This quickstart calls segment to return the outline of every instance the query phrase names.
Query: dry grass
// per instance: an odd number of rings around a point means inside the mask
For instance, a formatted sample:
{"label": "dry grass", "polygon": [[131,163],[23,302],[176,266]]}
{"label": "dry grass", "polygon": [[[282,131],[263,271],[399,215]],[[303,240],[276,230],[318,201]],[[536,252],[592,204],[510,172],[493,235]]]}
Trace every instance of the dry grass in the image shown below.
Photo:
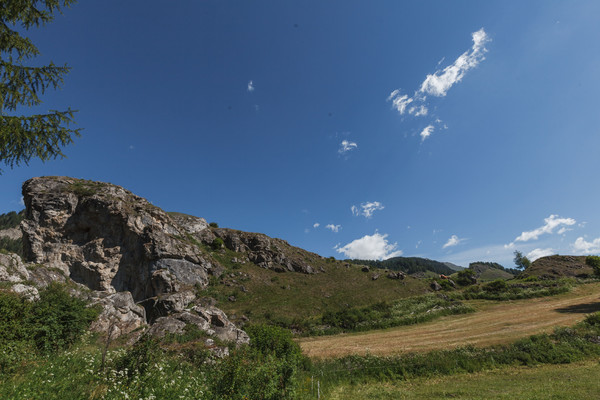
{"label": "dry grass", "polygon": [[443,317],[435,321],[423,324],[362,333],[300,339],[299,342],[305,354],[313,358],[324,358],[339,357],[351,354],[395,355],[407,352],[417,352],[451,348],[471,344],[477,346],[485,346],[510,342],[533,334],[552,331],[554,327],[571,325],[583,319],[586,313],[600,311],[600,283],[577,286],[572,292],[558,296],[505,302],[477,301],[466,302],[479,310],[473,314]]}

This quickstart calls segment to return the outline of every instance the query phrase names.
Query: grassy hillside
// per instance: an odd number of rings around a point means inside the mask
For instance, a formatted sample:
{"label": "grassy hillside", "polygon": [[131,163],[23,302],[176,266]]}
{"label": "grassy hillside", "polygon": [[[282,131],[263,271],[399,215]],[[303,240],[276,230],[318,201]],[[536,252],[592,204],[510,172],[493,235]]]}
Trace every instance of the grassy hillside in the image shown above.
{"label": "grassy hillside", "polygon": [[585,263],[586,256],[566,256],[554,255],[552,256],[542,257],[533,262],[532,265],[523,272],[523,276],[534,276],[549,279],[554,279],[563,277],[586,278],[593,275],[593,269]]}
{"label": "grassy hillside", "polygon": [[[228,249],[221,249],[210,254],[227,269],[220,278],[212,280],[210,286],[201,295],[214,297],[219,305],[233,320],[238,320],[245,315],[252,323],[273,322],[286,326],[293,325],[293,322],[321,315],[328,311],[338,311],[353,307],[359,307],[423,294],[431,290],[426,281],[407,276],[404,280],[386,278],[382,271],[363,272],[359,266],[335,260],[320,258],[313,258],[309,260],[312,266],[319,272],[315,274],[305,274],[293,272],[279,272],[259,267],[251,262],[237,263],[231,260],[243,258],[244,254],[234,252]],[[374,281],[373,277],[378,274],[379,278]]]}
{"label": "grassy hillside", "polygon": [[520,271],[513,269],[508,269],[497,263],[489,262],[474,262],[469,264],[469,269],[473,271],[477,279],[482,282],[492,281],[498,279],[505,279],[503,280],[511,279],[518,275]]}

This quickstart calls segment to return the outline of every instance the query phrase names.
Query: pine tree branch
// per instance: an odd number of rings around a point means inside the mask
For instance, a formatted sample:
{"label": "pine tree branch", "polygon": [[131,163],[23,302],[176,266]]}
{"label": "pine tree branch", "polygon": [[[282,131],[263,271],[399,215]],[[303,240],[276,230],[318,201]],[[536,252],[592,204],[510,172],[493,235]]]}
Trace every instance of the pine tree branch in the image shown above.
{"label": "pine tree branch", "polygon": [[73,122],[73,114],[77,111],[69,109],[63,112],[53,111],[47,114],[37,115],[27,117],[23,116],[0,116],[0,161],[12,168],[23,163],[28,165],[31,158],[35,157],[44,161],[57,158],[65,158],[60,148],[73,142],[73,137],[79,137],[81,129],[71,129],[67,126]]}
{"label": "pine tree branch", "polygon": [[18,32],[11,29],[3,22],[0,22],[0,54],[4,53],[8,54],[9,58],[12,58],[13,51],[17,53],[16,61],[21,61],[24,59],[28,59],[38,55],[39,52],[36,46],[27,38],[21,36]]}
{"label": "pine tree branch", "polygon": [[70,68],[66,66],[60,67],[51,64],[47,66],[39,67],[27,67],[18,65],[14,65],[0,60],[0,110],[4,110],[15,111],[18,105],[22,105],[31,106],[40,104],[40,100],[38,94],[43,94],[48,87],[57,88],[63,83],[63,75],[67,73]]}

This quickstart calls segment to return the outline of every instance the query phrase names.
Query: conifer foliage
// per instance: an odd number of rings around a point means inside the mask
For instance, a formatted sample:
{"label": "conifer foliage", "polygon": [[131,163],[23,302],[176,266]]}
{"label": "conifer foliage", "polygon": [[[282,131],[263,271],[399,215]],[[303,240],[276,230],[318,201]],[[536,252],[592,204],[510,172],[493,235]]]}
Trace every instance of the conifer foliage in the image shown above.
{"label": "conifer foliage", "polygon": [[59,66],[52,63],[42,66],[31,66],[27,62],[39,54],[37,47],[19,32],[35,27],[40,27],[53,20],[56,12],[61,12],[61,8],[68,7],[76,0],[0,0],[0,161],[11,168],[22,163],[27,164],[33,158],[38,158],[44,161],[65,156],[60,149],[66,145],[72,143],[73,137],[80,135],[80,129],[72,129],[68,126],[74,122],[73,117],[75,110],[68,109],[64,111],[51,110],[43,114],[21,115],[19,108],[39,105],[41,101],[40,96],[48,89],[58,89],[63,82],[63,77],[70,69],[67,65]]}

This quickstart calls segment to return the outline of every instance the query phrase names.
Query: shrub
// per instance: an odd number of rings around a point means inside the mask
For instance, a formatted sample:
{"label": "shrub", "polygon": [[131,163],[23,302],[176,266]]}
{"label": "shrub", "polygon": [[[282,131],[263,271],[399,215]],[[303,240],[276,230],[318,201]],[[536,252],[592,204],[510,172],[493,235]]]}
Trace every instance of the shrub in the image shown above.
{"label": "shrub", "polygon": [[458,284],[461,286],[466,286],[475,284],[477,281],[474,273],[473,270],[469,269],[466,269],[462,270],[457,273],[456,282]]}
{"label": "shrub", "polygon": [[53,351],[65,348],[71,345],[83,334],[90,324],[98,315],[100,311],[97,307],[88,307],[85,301],[72,296],[67,291],[63,285],[52,283],[40,293],[40,300],[32,304],[31,311],[26,320],[37,348],[43,351]]}
{"label": "shrub", "polygon": [[274,326],[256,325],[245,328],[251,340],[250,346],[235,350],[230,356],[220,361],[216,367],[216,372],[210,386],[211,395],[215,398],[224,399],[239,399],[248,398],[252,399],[281,400],[295,398],[298,371],[304,360],[299,346],[293,340],[289,331]]}
{"label": "shrub", "polygon": [[600,276],[600,257],[598,256],[591,256],[591,255],[586,257],[586,265],[587,265],[593,268],[595,274]]}
{"label": "shrub", "polygon": [[597,313],[590,314],[585,318],[584,323],[589,326],[594,327],[600,328],[600,312],[595,312]]}
{"label": "shrub", "polygon": [[217,237],[212,241],[211,246],[212,248],[216,250],[224,247],[224,242],[222,238]]}
{"label": "shrub", "polygon": [[219,228],[219,227],[218,223],[214,222],[210,222],[209,225],[212,228]]}
{"label": "shrub", "polygon": [[0,237],[0,250],[4,253],[15,253],[23,257],[23,242],[21,238],[17,239],[11,239],[8,237]]}
{"label": "shrub", "polygon": [[505,280],[499,279],[495,280],[487,283],[482,286],[482,289],[487,292],[497,293],[505,291],[508,289],[508,285]]}

